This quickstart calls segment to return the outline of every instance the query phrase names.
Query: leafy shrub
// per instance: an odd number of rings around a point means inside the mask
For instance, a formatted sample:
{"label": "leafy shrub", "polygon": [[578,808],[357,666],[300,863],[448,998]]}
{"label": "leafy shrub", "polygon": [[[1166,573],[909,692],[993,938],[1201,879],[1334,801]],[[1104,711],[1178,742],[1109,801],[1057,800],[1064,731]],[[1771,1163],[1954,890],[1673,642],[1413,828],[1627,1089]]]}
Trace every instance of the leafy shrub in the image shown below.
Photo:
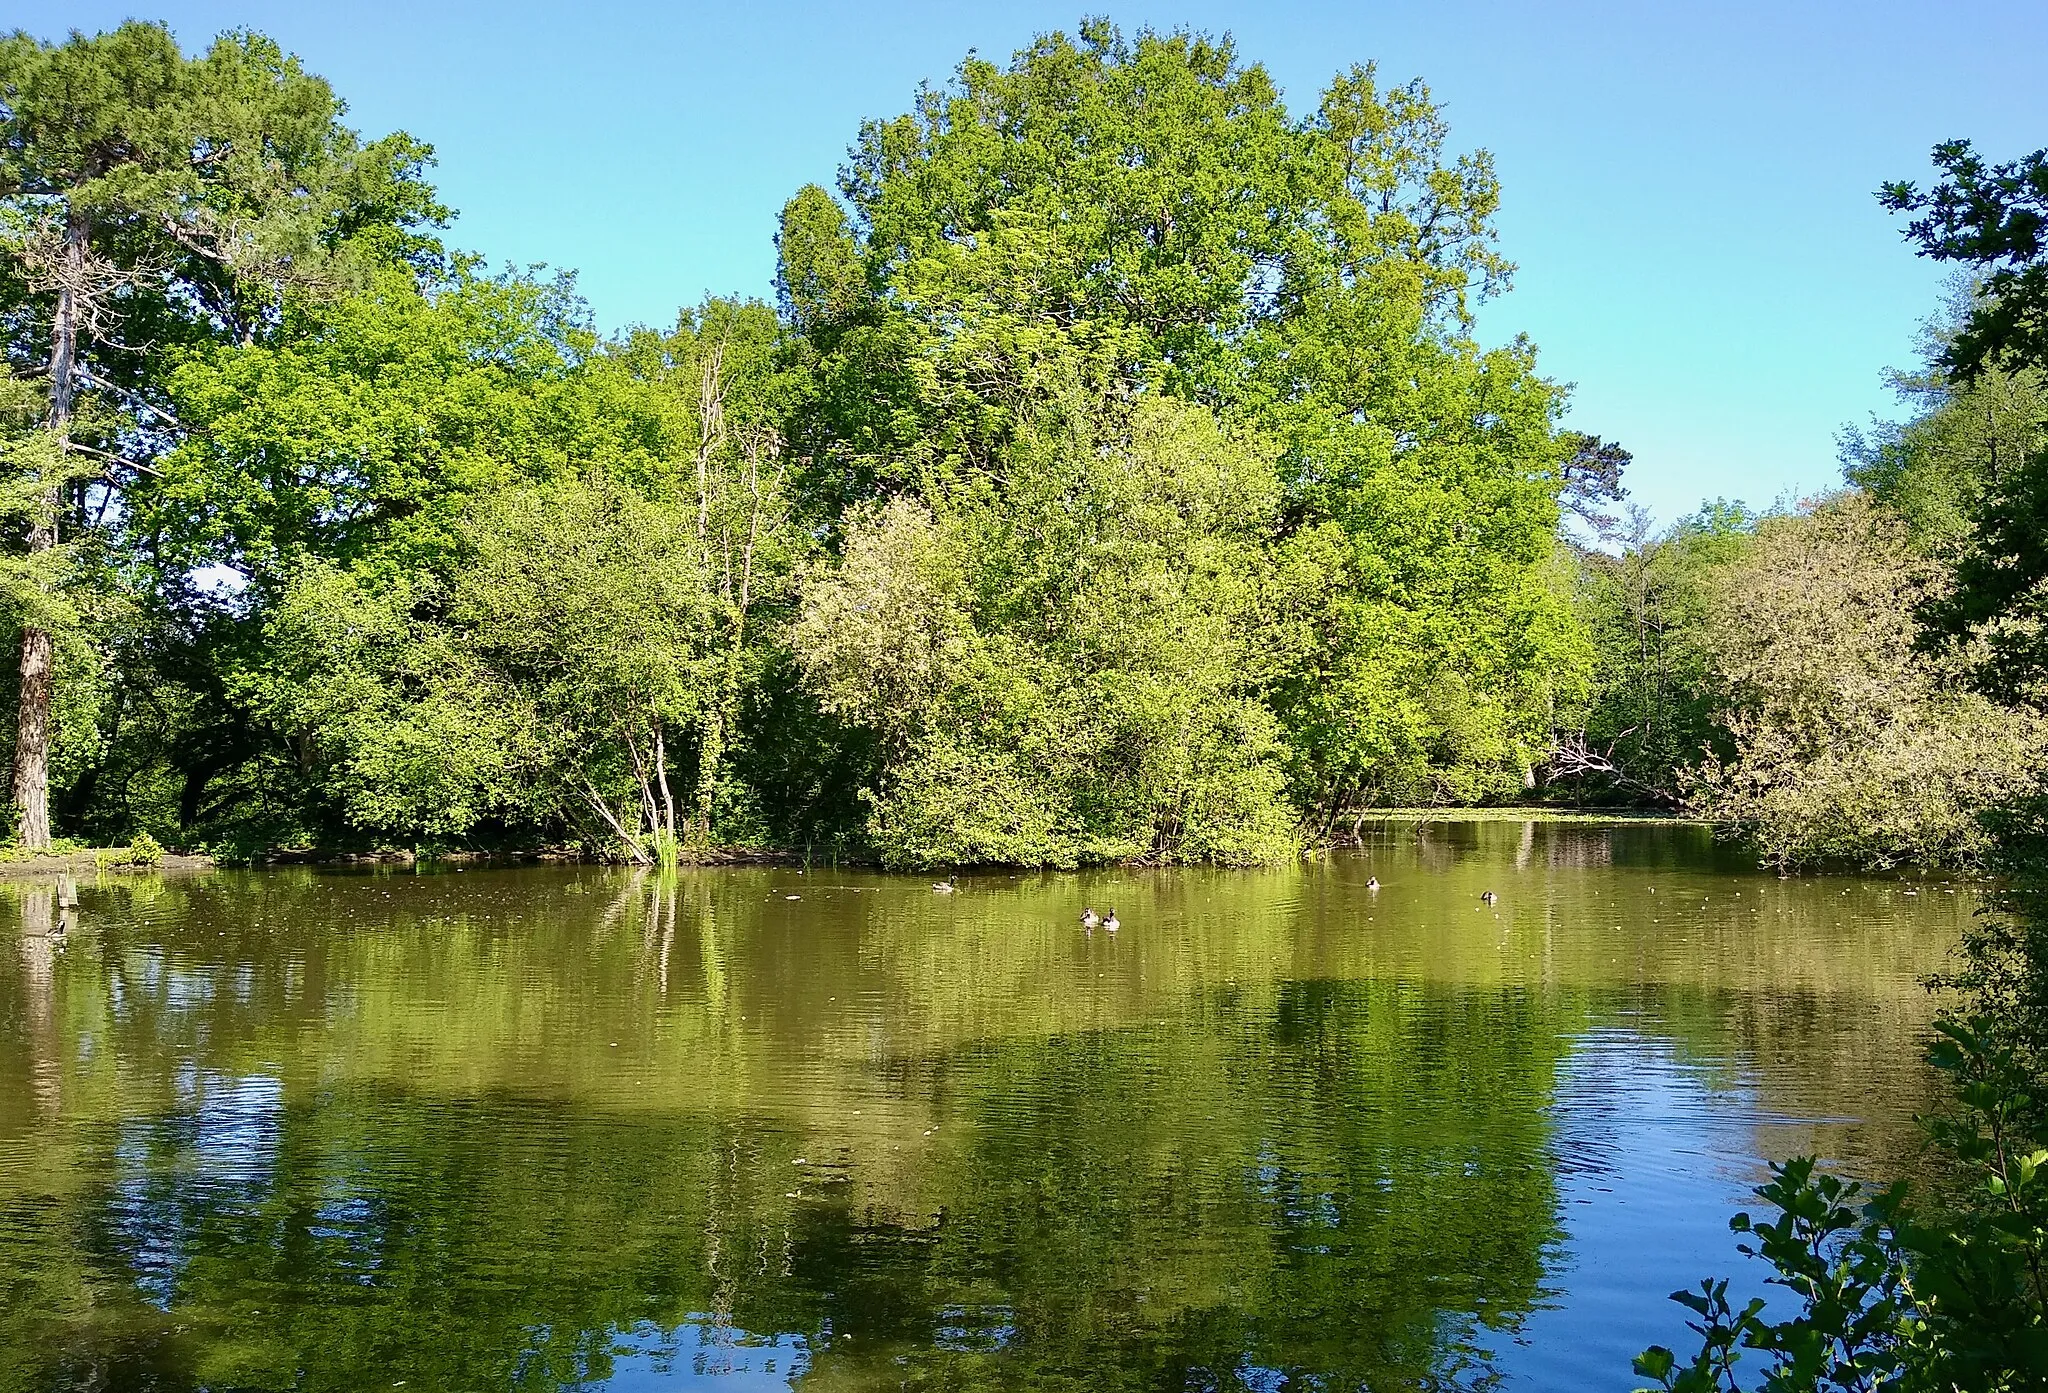
{"label": "leafy shrub", "polygon": [[1744,834],[1774,866],[1841,858],[1870,866],[1972,864],[1989,849],[1980,811],[2023,797],[2037,786],[2048,739],[2048,718],[1966,689],[1959,658],[1920,652],[1917,610],[1948,584],[1937,565],[1914,550],[1904,523],[1851,493],[1799,514],[1765,520],[1745,554],[1722,574],[1709,626],[1712,678],[1724,704],[1719,718],[1735,753],[1725,760],[1710,755],[1688,778],[1691,809]]}
{"label": "leafy shrub", "polygon": [[128,847],[105,848],[94,853],[95,866],[100,869],[116,867],[154,867],[161,864],[166,854],[164,849],[148,832],[138,833]]}
{"label": "leafy shrub", "polygon": [[[1750,1239],[1739,1250],[1772,1264],[1770,1282],[1796,1298],[1792,1313],[1775,1321],[1761,1298],[1735,1309],[1723,1278],[1671,1296],[1694,1313],[1700,1350],[1683,1364],[1671,1349],[1655,1345],[1636,1359],[1635,1370],[1667,1393],[1820,1393],[1824,1390],[1945,1390],[1993,1393],[2048,1386],[2048,1151],[2039,1147],[2030,1079],[2016,1048],[1985,1018],[1943,1022],[1929,1057],[1955,1084],[1961,1112],[1928,1123],[1934,1143],[1971,1181],[1952,1206],[1921,1211],[1902,1182],[1877,1191],[1818,1171],[1811,1156],[1773,1167],[1772,1179],[1754,1192],[1777,1212],[1772,1219],[1736,1214],[1730,1228]],[[1747,1382],[1738,1367],[1749,1352],[1766,1357],[1761,1379]]]}
{"label": "leafy shrub", "polygon": [[18,842],[8,842],[0,845],[0,863],[19,863],[35,861],[44,857],[56,857],[68,855],[83,849],[83,844],[74,838],[60,837],[53,839],[47,851],[30,851]]}

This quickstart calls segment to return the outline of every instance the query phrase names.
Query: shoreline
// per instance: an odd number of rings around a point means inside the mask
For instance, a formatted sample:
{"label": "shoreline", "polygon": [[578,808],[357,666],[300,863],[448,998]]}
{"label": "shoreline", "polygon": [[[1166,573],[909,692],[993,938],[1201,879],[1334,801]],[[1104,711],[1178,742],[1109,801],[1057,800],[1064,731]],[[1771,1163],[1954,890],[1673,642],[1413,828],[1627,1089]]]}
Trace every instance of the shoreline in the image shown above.
{"label": "shoreline", "polygon": [[[150,871],[184,873],[215,869],[262,869],[294,866],[332,868],[427,864],[511,865],[613,863],[559,848],[500,851],[455,850],[426,854],[402,848],[372,851],[280,850],[249,862],[223,862],[210,855],[165,852],[159,863],[104,862],[101,857],[125,854],[130,848],[117,846],[73,850],[26,859],[0,861],[0,880],[20,880],[89,873]],[[1589,825],[1633,823],[1708,826],[1707,820],[1651,810],[1538,807],[1401,807],[1366,809],[1362,824],[1536,822]],[[711,848],[678,862],[678,869],[739,866],[804,866],[818,863],[799,849]],[[1306,854],[1358,848],[1358,842],[1348,837],[1303,847]]]}
{"label": "shoreline", "polygon": [[213,868],[218,864],[211,856],[165,852],[159,862],[145,865],[132,862],[101,862],[102,855],[128,853],[128,847],[105,847],[55,853],[24,859],[0,861],[0,880],[36,879],[41,877],[119,872],[188,872]]}
{"label": "shoreline", "polygon": [[[1502,821],[1528,821],[1570,823],[1650,823],[1701,826],[1715,825],[1709,820],[1677,813],[1642,809],[1571,808],[1538,805],[1527,807],[1436,807],[1375,808],[1364,810],[1363,821],[1481,822]],[[1349,815],[1355,818],[1359,815],[1355,810]]]}

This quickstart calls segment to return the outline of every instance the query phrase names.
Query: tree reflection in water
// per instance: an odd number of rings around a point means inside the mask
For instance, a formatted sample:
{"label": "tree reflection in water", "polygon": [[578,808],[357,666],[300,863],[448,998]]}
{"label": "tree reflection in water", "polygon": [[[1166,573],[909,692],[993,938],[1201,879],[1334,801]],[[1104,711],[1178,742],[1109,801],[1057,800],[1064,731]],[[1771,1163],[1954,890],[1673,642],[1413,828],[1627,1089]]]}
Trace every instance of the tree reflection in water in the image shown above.
{"label": "tree reflection in water", "polygon": [[[870,875],[729,870],[662,879],[588,870],[360,876],[277,873],[89,885],[79,927],[59,959],[27,892],[0,1040],[0,1389],[659,1386],[779,1387],[1416,1388],[1487,1385],[1532,1310],[1572,1300],[1558,1177],[1560,1081],[1580,1040],[1624,1071],[1635,1038],[1713,1079],[1820,1102],[1840,1061],[1893,1069],[1910,1056],[1914,972],[1938,957],[1959,906],[1886,902],[1837,932],[1838,903],[1752,876],[1739,885],[1777,904],[1676,912],[1691,891],[1734,886],[1709,857],[1554,854],[1559,838],[1510,825],[1285,874],[996,878],[946,898]],[[1133,904],[1117,939],[1073,929],[1069,899]],[[1650,874],[1670,898],[1669,926],[1610,922]],[[1502,887],[1498,912],[1475,910],[1479,882]]]}

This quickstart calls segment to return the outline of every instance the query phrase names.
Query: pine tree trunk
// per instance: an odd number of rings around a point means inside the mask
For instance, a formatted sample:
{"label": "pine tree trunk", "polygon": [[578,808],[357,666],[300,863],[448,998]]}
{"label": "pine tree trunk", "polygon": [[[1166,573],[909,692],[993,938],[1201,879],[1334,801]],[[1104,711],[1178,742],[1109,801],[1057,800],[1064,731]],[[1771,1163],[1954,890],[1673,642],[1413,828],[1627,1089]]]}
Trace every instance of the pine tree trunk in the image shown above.
{"label": "pine tree trunk", "polygon": [[24,626],[21,640],[19,713],[12,796],[17,816],[17,835],[24,848],[37,852],[48,851],[52,843],[48,809],[49,723],[54,687],[52,636],[44,629]]}
{"label": "pine tree trunk", "polygon": [[[19,662],[20,686],[12,792],[19,842],[31,852],[47,851],[51,844],[49,807],[50,720],[54,695],[54,644],[52,634],[31,622],[22,629]],[[74,208],[67,212],[63,259],[53,329],[50,375],[49,429],[60,447],[68,443],[79,330],[79,296],[83,288],[87,228],[84,213]],[[25,540],[31,556],[53,550],[58,543],[57,519],[62,506],[62,477],[49,480]]]}

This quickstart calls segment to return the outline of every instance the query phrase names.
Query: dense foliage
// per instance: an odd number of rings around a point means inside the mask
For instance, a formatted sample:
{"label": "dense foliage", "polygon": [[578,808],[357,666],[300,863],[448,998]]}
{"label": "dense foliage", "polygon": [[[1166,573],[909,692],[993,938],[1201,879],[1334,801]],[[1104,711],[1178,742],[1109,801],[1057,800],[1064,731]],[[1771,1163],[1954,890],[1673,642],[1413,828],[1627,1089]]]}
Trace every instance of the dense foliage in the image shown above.
{"label": "dense foliage", "polygon": [[1348,68],[1299,116],[1229,42],[1087,24],[996,63],[973,57],[904,115],[862,127],[834,192],[808,186],[783,210],[776,303],[711,299],[668,331],[597,337],[567,281],[488,272],[438,243],[427,147],[402,135],[367,144],[341,126],[334,95],[259,35],[232,36],[194,60],[153,24],[51,44],[17,34],[0,53],[7,247],[9,513],[20,537],[6,590],[24,651],[15,801],[23,841],[42,845],[46,802],[63,831],[254,853],[276,845],[573,844],[645,860],[742,842],[830,846],[896,863],[1273,860],[1370,802],[1511,798],[1532,785],[1592,663],[1556,524],[1620,495],[1620,447],[1555,429],[1563,399],[1523,342],[1487,349],[1472,338],[1471,305],[1508,282],[1491,224],[1501,193],[1485,153],[1456,154],[1428,89]]}
{"label": "dense foliage", "polygon": [[1923,367],[1891,375],[1910,415],[1843,433],[1843,490],[1760,514],[1723,501],[1656,533],[1640,513],[1607,534],[1614,546],[1579,553],[1579,603],[1595,644],[1592,692],[1581,726],[1558,735],[1547,771],[1575,795],[1675,806],[1723,825],[1773,865],[1984,866],[1994,844],[1984,815],[2038,793],[2048,751],[2048,724],[2010,667],[2034,631],[2025,616],[1995,611],[2028,588],[2015,580],[2009,552],[2023,543],[2028,482],[2044,437],[2039,369],[1985,370],[1966,382],[1941,365],[1983,294],[1966,283],[1930,324]]}
{"label": "dense foliage", "polygon": [[[1671,1393],[1809,1393],[1837,1389],[2003,1393],[2048,1385],[2048,894],[2048,792],[2039,787],[2039,728],[2048,707],[2048,649],[2040,640],[2044,567],[2039,522],[2048,493],[2040,388],[2048,347],[2039,327],[2048,256],[2040,236],[2048,151],[1990,170],[1960,141],[1935,149],[1950,181],[1925,196],[1900,183],[1881,194],[1888,207],[1925,213],[1908,231],[1926,255],[1965,263],[1979,277],[1935,342],[1923,414],[1869,446],[1852,439],[1851,472],[1894,508],[1886,540],[1864,522],[1856,547],[1904,565],[1891,596],[1912,599],[1912,614],[1888,614],[1884,595],[1842,598],[1840,582],[1816,587],[1861,610],[1861,618],[1832,625],[1851,651],[1912,641],[1921,651],[1917,661],[1896,653],[1884,667],[1942,677],[1890,703],[1930,733],[1921,778],[1886,808],[1912,807],[1912,794],[1956,803],[1918,818],[1936,828],[1975,806],[1988,865],[2002,876],[1999,898],[1964,941],[1957,968],[1943,984],[1961,996],[1928,1053],[1953,1082],[1953,1106],[1927,1123],[1945,1185],[1916,1196],[1900,1183],[1873,1193],[1794,1160],[1757,1191],[1776,1216],[1733,1219],[1745,1253],[1765,1260],[1785,1297],[1734,1304],[1724,1279],[1673,1296],[1694,1313],[1699,1347],[1689,1359],[1653,1346],[1635,1367]],[[1991,761],[1948,746],[1982,721],[1976,739],[1999,754]],[[1954,779],[1973,762],[1991,783],[1970,790]],[[1862,784],[1883,781],[1889,764],[1873,751]],[[1844,701],[1843,734],[1855,741],[1858,712]],[[1835,575],[1868,573],[1838,561]],[[1760,1379],[1743,1362],[1757,1356]]]}
{"label": "dense foliage", "polygon": [[1687,777],[1693,806],[1748,833],[1766,859],[1778,864],[1829,858],[1872,866],[1972,864],[1981,860],[1985,839],[1980,812],[2033,792],[2048,749],[2048,721],[1970,690],[1955,654],[1917,655],[1918,612],[1950,592],[1939,564],[1914,549],[1903,521],[1852,493],[1794,516],[1765,519],[1743,555],[1716,576],[1706,628],[1712,680],[1725,699],[1719,719],[1730,755],[1709,754]]}
{"label": "dense foliage", "polygon": [[[21,656],[13,703],[16,837],[33,850],[62,834],[257,855],[276,847],[567,846],[648,862],[736,846],[804,847],[895,864],[1269,861],[1352,832],[1369,806],[1551,800],[1692,810],[1753,839],[1771,861],[1969,862],[1984,850],[1975,816],[2038,765],[2039,728],[2012,687],[1961,693],[1959,673],[2037,641],[2028,583],[2039,372],[2003,349],[1969,365],[1990,291],[1966,293],[1904,390],[1917,414],[1847,441],[1849,495],[1763,516],[1723,501],[1659,533],[1625,501],[1626,448],[1558,425],[1566,400],[1525,341],[1478,343],[1472,310],[1511,279],[1492,224],[1503,194],[1485,152],[1458,153],[1426,87],[1347,67],[1301,112],[1226,40],[1087,23],[996,62],[973,56],[900,115],[861,126],[835,188],[802,188],[781,211],[775,302],[713,297],[658,330],[598,336],[569,278],[489,270],[442,244],[427,145],[348,131],[336,95],[262,35],[235,34],[188,58],[160,25],[0,46],[0,327],[13,373],[0,400],[9,545],[0,595]],[[1946,255],[1977,195],[1892,193]],[[2030,186],[2018,169],[1969,175],[2020,200],[1997,236],[2011,252]]]}

